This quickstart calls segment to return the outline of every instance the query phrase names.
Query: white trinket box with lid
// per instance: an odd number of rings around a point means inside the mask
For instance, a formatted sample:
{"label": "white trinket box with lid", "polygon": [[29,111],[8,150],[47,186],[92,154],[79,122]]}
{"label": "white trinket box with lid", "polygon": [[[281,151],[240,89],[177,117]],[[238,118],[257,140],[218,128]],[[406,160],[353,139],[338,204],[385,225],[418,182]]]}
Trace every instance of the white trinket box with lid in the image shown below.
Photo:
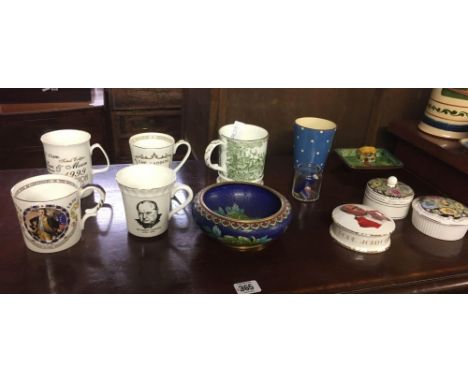
{"label": "white trinket box with lid", "polygon": [[364,204],[373,208],[377,209],[392,219],[402,219],[406,217],[409,211],[414,195],[412,188],[404,183],[398,181],[396,177],[392,176],[388,178],[381,178],[371,179],[367,184],[363,202]]}
{"label": "white trinket box with lid", "polygon": [[366,253],[378,253],[383,252],[389,248],[391,243],[390,235],[395,229],[395,222],[380,211],[365,205],[359,204],[344,204],[335,208],[332,213],[333,223],[330,227],[330,234],[339,244],[354,251]]}
{"label": "white trinket box with lid", "polygon": [[415,199],[412,204],[413,209],[412,218],[413,225],[421,232],[431,237],[442,240],[453,241],[461,239],[464,237],[468,229],[468,210],[466,206],[452,199],[440,196],[423,196]]}

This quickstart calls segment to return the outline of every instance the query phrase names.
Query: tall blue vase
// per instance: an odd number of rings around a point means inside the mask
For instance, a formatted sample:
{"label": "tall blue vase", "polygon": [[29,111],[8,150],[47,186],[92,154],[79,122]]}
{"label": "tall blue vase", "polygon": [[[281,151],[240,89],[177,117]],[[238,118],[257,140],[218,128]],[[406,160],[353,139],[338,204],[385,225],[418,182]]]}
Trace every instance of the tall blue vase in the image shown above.
{"label": "tall blue vase", "polygon": [[304,165],[311,163],[319,166],[323,172],[332,145],[336,130],[336,124],[329,120],[311,117],[297,118],[294,124],[294,166],[296,169],[300,163]]}

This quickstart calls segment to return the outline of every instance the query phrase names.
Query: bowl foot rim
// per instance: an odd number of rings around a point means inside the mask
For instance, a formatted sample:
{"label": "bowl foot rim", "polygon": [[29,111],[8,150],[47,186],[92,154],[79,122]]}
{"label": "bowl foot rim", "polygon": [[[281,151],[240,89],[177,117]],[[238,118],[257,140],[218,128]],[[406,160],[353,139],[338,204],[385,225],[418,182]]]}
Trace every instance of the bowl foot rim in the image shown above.
{"label": "bowl foot rim", "polygon": [[252,246],[236,246],[224,244],[225,246],[240,252],[255,252],[263,250],[266,246],[266,244],[260,244]]}

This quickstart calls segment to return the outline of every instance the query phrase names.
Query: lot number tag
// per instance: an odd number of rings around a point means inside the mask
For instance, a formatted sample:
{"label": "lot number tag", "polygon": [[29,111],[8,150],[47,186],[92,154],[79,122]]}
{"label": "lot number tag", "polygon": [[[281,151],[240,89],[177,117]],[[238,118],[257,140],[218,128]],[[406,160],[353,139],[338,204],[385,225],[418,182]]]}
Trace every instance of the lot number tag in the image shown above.
{"label": "lot number tag", "polygon": [[235,291],[239,294],[248,294],[261,292],[261,289],[257,281],[253,280],[251,281],[247,281],[234,284]]}

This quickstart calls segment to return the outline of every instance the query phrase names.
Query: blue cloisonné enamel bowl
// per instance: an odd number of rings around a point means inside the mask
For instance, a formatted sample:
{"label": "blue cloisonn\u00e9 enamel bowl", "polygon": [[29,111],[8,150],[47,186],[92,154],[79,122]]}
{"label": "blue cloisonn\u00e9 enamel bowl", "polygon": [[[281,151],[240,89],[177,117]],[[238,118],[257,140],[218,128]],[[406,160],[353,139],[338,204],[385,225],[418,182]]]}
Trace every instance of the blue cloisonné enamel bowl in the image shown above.
{"label": "blue cloisonn\u00e9 enamel bowl", "polygon": [[266,244],[275,239],[285,232],[291,220],[291,205],[285,197],[276,191],[266,186],[252,183],[228,182],[209,186],[203,189],[195,196],[192,209],[193,216],[196,222],[205,233],[227,246],[240,250],[255,250],[262,249]]}

